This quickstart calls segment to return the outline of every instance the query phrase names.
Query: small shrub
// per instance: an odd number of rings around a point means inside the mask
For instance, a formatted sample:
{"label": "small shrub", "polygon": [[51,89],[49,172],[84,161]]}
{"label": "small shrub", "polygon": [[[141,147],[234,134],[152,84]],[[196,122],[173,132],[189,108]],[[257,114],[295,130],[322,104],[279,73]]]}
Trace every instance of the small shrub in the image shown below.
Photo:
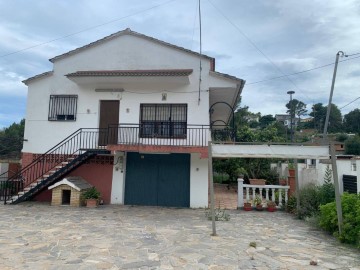
{"label": "small shrub", "polygon": [[295,196],[290,196],[288,199],[286,206],[286,211],[293,214],[296,214],[297,206],[297,201]]}
{"label": "small shrub", "polygon": [[99,199],[101,195],[99,191],[94,187],[92,187],[88,189],[82,194],[82,198],[85,200],[90,199]]}
{"label": "small shrub", "polygon": [[355,245],[360,249],[360,194],[352,194],[344,193],[341,199],[342,208],[343,214],[343,221],[342,232],[339,236],[338,231],[338,224],[337,217],[336,206],[335,202],[329,203],[325,205],[320,206],[320,212],[319,223],[320,227],[339,238],[341,242],[347,243]]}
{"label": "small shrub", "polygon": [[256,242],[250,242],[249,245],[251,247],[256,248],[257,246]]}
{"label": "small shrub", "polygon": [[297,215],[302,219],[318,214],[319,210],[320,202],[319,190],[318,187],[312,184],[310,184],[301,189],[300,192],[300,209]]}
{"label": "small shrub", "polygon": [[[230,214],[228,213],[223,209],[222,209],[216,208],[218,209],[214,209],[215,213],[215,221],[229,221],[230,219]],[[208,220],[212,220],[211,209],[207,209],[205,212],[205,216],[206,216]]]}

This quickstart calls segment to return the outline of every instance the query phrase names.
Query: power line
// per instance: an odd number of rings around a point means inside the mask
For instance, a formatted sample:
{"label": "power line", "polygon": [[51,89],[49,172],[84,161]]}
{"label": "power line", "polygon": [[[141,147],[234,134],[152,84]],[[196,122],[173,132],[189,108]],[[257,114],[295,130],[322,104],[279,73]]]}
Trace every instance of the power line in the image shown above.
{"label": "power line", "polygon": [[346,57],[354,56],[355,55],[359,55],[360,53],[359,51],[359,53],[349,54],[351,55],[346,55]]}
{"label": "power line", "polygon": [[[308,72],[319,69],[330,66],[334,65],[336,63],[331,63],[327,64],[313,68],[297,72],[289,74],[287,74],[287,76],[291,76],[300,74]],[[285,76],[286,75],[274,77],[271,78],[262,80],[254,82],[247,83],[247,85],[257,84],[260,83],[277,79],[286,77]],[[355,57],[349,58],[342,60],[338,61],[340,62],[343,62],[351,60],[358,58],[360,58],[360,56]]]}
{"label": "power line", "polygon": [[[281,77],[285,77],[290,82],[301,92],[297,85],[296,85],[294,81],[289,78],[289,75],[287,75],[265,54],[249,37],[234,23],[220,10],[209,0],[208,1],[224,18],[247,40],[259,53],[263,55],[263,57],[267,59],[270,64],[284,76]],[[304,94],[310,99],[305,93]]]}
{"label": "power line", "polygon": [[31,49],[47,44],[76,35],[97,28],[125,19],[140,14],[167,4],[171,2],[178,1],[176,0],[170,0],[151,7],[122,17],[120,18],[114,19],[110,21],[90,27],[84,29],[76,32],[71,33],[61,37],[57,38],[31,46],[15,51],[2,55],[0,55],[0,59],[1,58],[22,52]]}
{"label": "power line", "polygon": [[360,99],[360,97],[359,97],[355,99],[350,102],[344,106],[340,108],[340,110],[355,102],[356,100]]}

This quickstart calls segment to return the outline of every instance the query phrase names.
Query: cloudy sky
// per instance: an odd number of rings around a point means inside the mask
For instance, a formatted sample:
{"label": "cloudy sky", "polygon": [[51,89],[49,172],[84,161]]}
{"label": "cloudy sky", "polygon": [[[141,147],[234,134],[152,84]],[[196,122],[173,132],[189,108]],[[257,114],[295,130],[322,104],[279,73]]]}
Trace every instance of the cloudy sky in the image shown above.
{"label": "cloudy sky", "polygon": [[[290,99],[286,91],[292,90],[296,92],[294,97],[306,103],[311,110],[311,104],[320,102],[326,104],[328,100],[333,72],[333,65],[294,75],[292,74],[333,63],[337,52],[341,50],[350,55],[339,64],[333,102],[341,108],[360,96],[360,0],[272,0],[201,0],[203,53],[216,58],[216,70],[247,80],[243,93],[242,105],[250,106],[250,111],[265,114],[286,113],[285,103]],[[20,120],[25,116],[27,87],[20,81],[53,68],[48,59],[101,38],[110,34],[129,27],[133,30],[195,51],[199,51],[199,33],[198,0],[100,0],[64,0],[60,1],[40,0],[0,0],[0,129]],[[340,111],[344,114],[360,106],[360,98]]]}

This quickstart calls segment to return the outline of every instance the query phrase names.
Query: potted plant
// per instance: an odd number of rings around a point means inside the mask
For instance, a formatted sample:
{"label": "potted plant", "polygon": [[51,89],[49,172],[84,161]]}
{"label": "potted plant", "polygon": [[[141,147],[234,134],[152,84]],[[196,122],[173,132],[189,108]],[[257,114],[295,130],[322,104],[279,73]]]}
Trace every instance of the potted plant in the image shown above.
{"label": "potted plant", "polygon": [[251,202],[246,201],[245,200],[243,209],[246,211],[251,211],[252,210],[252,206]]}
{"label": "potted plant", "polygon": [[242,167],[240,167],[236,169],[235,172],[238,178],[239,178],[243,179],[245,174],[247,174],[246,170]]}
{"label": "potted plant", "polygon": [[263,198],[259,196],[261,195],[256,195],[254,200],[254,204],[256,208],[256,210],[261,211],[263,210],[262,199]]}
{"label": "potted plant", "polygon": [[267,209],[269,212],[273,212],[276,211],[276,203],[273,201],[268,201],[267,204]]}
{"label": "potted plant", "polygon": [[295,175],[295,167],[293,163],[291,161],[288,165],[288,172],[290,177],[294,177]]}
{"label": "potted plant", "polygon": [[287,184],[287,180],[286,177],[280,177],[279,181],[279,185],[284,186],[288,185]]}
{"label": "potted plant", "polygon": [[88,189],[82,194],[82,198],[85,200],[87,208],[88,207],[97,207],[99,200],[101,194],[100,193],[95,187],[92,187]]}

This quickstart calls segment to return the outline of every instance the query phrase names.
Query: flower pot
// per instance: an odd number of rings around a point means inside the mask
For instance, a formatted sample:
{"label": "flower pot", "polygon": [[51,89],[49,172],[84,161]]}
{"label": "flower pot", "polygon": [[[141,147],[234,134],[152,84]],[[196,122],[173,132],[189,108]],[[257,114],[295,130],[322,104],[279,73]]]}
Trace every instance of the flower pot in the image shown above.
{"label": "flower pot", "polygon": [[257,204],[259,205],[256,205],[256,210],[259,211],[263,211],[263,206],[261,204]]}
{"label": "flower pot", "polygon": [[96,199],[86,199],[86,206],[90,208],[94,208],[98,206],[98,200]]}
{"label": "flower pot", "polygon": [[267,207],[267,211],[270,212],[275,212],[276,211],[276,207]]}
{"label": "flower pot", "polygon": [[264,185],[266,184],[266,180],[264,179],[249,179],[250,185]]}
{"label": "flower pot", "polygon": [[295,175],[295,169],[288,169],[288,172],[290,177],[294,177]]}
{"label": "flower pot", "polygon": [[246,211],[252,211],[252,207],[251,203],[244,203],[244,205],[243,209]]}
{"label": "flower pot", "polygon": [[284,186],[286,186],[287,182],[286,184],[287,180],[285,179],[280,179],[279,181],[279,185]]}

